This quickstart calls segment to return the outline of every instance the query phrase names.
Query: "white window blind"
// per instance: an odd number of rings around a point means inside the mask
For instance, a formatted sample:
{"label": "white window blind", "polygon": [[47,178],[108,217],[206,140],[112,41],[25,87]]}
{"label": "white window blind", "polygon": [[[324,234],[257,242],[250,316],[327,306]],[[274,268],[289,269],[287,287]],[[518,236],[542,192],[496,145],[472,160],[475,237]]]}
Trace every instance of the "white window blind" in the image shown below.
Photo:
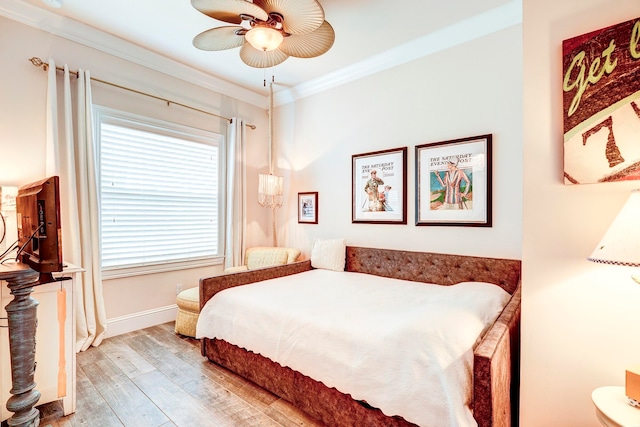
{"label": "white window blind", "polygon": [[162,126],[103,113],[98,119],[102,268],[105,270],[211,258],[219,255],[220,227],[220,166],[222,136],[191,128]]}

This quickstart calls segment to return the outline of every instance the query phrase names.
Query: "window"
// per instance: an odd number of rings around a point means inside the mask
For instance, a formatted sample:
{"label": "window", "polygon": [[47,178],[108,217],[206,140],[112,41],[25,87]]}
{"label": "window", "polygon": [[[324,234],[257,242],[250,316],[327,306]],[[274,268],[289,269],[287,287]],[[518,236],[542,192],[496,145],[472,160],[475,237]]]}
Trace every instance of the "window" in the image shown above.
{"label": "window", "polygon": [[100,219],[102,267],[106,277],[150,272],[201,265],[220,255],[223,203],[221,194],[223,135],[96,107],[96,133],[99,179],[97,183],[100,201]]}

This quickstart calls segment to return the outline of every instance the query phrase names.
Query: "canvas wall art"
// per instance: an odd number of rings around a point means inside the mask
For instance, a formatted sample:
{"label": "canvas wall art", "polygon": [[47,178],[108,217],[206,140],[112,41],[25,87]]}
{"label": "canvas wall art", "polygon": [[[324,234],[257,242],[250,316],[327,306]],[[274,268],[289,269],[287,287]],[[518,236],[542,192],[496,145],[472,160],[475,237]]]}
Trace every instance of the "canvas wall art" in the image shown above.
{"label": "canvas wall art", "polygon": [[563,41],[563,77],[564,179],[565,184],[580,184],[640,179],[640,18],[624,22]]}

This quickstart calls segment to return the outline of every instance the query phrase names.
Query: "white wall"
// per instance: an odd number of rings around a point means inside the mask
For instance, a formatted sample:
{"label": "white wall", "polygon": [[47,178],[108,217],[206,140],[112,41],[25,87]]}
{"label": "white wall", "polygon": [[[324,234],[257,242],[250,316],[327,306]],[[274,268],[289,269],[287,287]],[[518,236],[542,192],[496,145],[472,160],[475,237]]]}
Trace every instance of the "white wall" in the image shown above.
{"label": "white wall", "polygon": [[[23,185],[44,177],[45,173],[44,153],[45,141],[46,73],[29,63],[28,58],[36,55],[44,60],[53,57],[59,66],[67,62],[71,70],[81,68],[90,70],[93,77],[129,87],[227,117],[240,116],[258,127],[256,131],[247,130],[249,151],[247,157],[251,188],[257,188],[257,173],[267,169],[266,142],[267,116],[265,109],[231,98],[171,76],[156,69],[151,69],[5,18],[0,17],[0,49],[3,59],[0,74],[0,185]],[[121,279],[105,280],[103,285],[107,318],[113,324],[109,334],[126,331],[129,327],[144,326],[147,322],[170,321],[175,307],[176,284],[182,284],[184,289],[198,285],[198,278],[221,272],[221,265],[209,267]],[[226,121],[174,105],[168,107],[165,102],[93,82],[93,100],[97,104],[226,134]],[[267,244],[269,228],[268,212],[255,208],[247,213],[252,232],[251,244]]]}
{"label": "white wall", "polygon": [[[287,201],[279,214],[281,241],[300,249],[308,256],[314,238],[346,237],[349,245],[480,255],[521,259],[522,177],[522,113],[521,26],[515,26],[482,38],[295,102],[276,109],[278,157],[277,169],[285,175]],[[493,133],[493,228],[415,226],[415,145],[473,136]],[[351,224],[352,154],[408,146],[408,225]],[[319,225],[297,224],[297,192],[319,191]]]}
{"label": "white wall", "polygon": [[638,182],[630,182],[568,186],[563,185],[562,72],[562,41],[598,29],[640,17],[640,3],[636,0],[524,0],[523,28],[524,40],[524,180],[522,338],[521,427],[599,426],[590,398],[593,388],[605,385],[624,385],[624,368],[640,363],[640,341],[637,330],[640,319],[640,287],[629,279],[630,269],[598,265],[586,261],[632,189],[640,186]]}
{"label": "white wall", "polygon": [[[636,331],[639,320],[640,287],[629,280],[627,269],[596,265],[585,261],[636,182],[570,186],[562,184],[561,41],[570,37],[640,16],[638,0],[524,0],[524,27],[515,27],[276,109],[277,169],[286,176],[287,199],[278,216],[281,244],[299,247],[308,255],[313,238],[346,236],[349,244],[518,258],[524,259],[521,426],[598,426],[589,397],[593,388],[603,385],[623,385],[625,367],[639,363],[640,345]],[[0,184],[20,185],[43,176],[44,113],[46,78],[26,60],[35,55],[90,69],[94,76],[115,81],[228,115],[241,115],[266,130],[265,111],[142,67],[0,17],[0,50],[3,54],[0,83]],[[414,149],[415,145],[486,133],[494,134],[494,227],[414,227]],[[351,154],[408,146],[408,225],[351,224]],[[198,271],[178,276],[174,273],[105,282],[108,318],[118,319],[173,304],[177,279],[187,287],[209,271]],[[265,132],[249,133],[249,191],[255,188],[256,174],[267,169]],[[319,191],[319,225],[297,224],[297,195],[298,191]],[[269,244],[269,212],[249,203],[250,244]],[[140,112],[164,115],[167,107],[132,97],[127,103]],[[106,102],[116,102],[109,90],[94,84],[94,93]],[[198,124],[200,120],[171,107],[170,116]]]}

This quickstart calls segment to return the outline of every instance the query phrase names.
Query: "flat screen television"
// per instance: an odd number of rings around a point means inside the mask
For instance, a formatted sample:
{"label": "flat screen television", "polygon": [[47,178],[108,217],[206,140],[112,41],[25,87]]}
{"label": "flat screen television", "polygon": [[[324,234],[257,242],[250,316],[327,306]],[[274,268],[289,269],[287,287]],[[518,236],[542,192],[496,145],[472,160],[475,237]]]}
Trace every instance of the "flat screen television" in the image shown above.
{"label": "flat screen television", "polygon": [[34,270],[40,273],[39,284],[55,281],[52,273],[62,271],[63,267],[60,212],[59,176],[53,176],[48,178],[20,187],[16,199],[16,216],[18,232],[18,242],[19,248],[17,256],[18,261],[26,264]]}

